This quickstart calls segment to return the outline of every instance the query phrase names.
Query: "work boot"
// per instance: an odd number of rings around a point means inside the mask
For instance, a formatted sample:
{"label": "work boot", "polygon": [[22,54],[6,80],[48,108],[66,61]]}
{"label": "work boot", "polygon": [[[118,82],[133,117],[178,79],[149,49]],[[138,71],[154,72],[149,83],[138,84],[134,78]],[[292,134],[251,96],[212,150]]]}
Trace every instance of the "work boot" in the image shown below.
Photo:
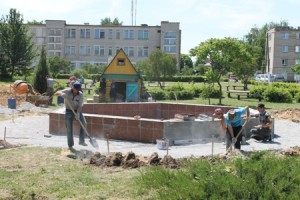
{"label": "work boot", "polygon": [[79,145],[84,146],[89,146],[84,142],[86,141],[81,141],[83,142],[79,142]]}
{"label": "work boot", "polygon": [[73,153],[77,151],[72,147],[69,147],[70,152],[74,152]]}

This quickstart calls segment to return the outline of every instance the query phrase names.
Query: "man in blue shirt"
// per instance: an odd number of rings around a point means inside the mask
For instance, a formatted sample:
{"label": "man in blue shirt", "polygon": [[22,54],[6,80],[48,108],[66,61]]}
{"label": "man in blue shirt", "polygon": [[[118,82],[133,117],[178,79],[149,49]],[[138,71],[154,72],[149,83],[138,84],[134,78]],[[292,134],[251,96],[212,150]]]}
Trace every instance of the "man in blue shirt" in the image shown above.
{"label": "man in blue shirt", "polygon": [[249,107],[247,106],[243,108],[233,109],[229,110],[224,116],[226,124],[226,149],[228,150],[232,143],[234,143],[235,150],[236,149],[241,149],[241,144],[242,136],[243,135],[238,133],[241,131],[243,124],[243,117],[246,113],[247,119],[250,115]]}

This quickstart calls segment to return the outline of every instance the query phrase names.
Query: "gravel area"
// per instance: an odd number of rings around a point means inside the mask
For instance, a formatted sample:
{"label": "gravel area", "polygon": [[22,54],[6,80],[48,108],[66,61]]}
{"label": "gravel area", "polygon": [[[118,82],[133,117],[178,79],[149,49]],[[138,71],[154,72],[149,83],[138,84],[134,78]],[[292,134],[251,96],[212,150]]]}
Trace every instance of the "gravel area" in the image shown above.
{"label": "gravel area", "polygon": [[[47,114],[50,110],[46,108],[31,108],[30,102],[20,109],[13,110],[0,107],[0,116],[3,116],[5,112],[6,119],[0,121],[0,139],[3,139],[5,134],[6,143],[7,142],[14,145],[28,145],[46,147],[56,147],[67,148],[67,140],[66,136],[49,135],[49,115]],[[198,144],[182,145],[170,146],[168,150],[159,150],[156,144],[149,144],[133,142],[110,140],[108,145],[107,141],[102,139],[97,139],[99,146],[98,150],[91,146],[87,137],[85,142],[89,145],[85,147],[78,145],[78,137],[75,136],[75,144],[74,148],[78,150],[88,150],[94,152],[98,151],[104,154],[110,152],[120,152],[125,154],[131,151],[137,155],[150,156],[153,152],[157,152],[161,156],[168,154],[175,158],[191,157],[192,156],[196,157],[209,155],[224,154],[226,153],[226,146],[221,142],[214,142],[214,145],[210,142]],[[286,149],[300,145],[300,136],[299,132],[300,128],[300,123],[296,123],[288,120],[275,119],[275,137],[273,141],[264,143],[256,141],[252,139],[248,140],[246,145],[242,145],[242,150],[249,151]],[[34,112],[24,112],[29,109],[35,109]]]}

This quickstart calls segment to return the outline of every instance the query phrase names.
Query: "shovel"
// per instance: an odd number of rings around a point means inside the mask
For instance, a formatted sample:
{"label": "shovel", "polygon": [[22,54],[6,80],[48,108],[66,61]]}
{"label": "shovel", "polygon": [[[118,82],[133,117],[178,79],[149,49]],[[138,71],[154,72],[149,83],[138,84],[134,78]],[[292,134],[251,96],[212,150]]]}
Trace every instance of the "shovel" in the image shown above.
{"label": "shovel", "polygon": [[[242,126],[242,127],[238,133],[236,137],[237,139],[239,137],[243,130],[245,126],[248,122],[248,119],[246,119],[243,125]],[[232,149],[232,148],[235,144],[237,141],[235,142],[233,144],[233,141],[227,150],[227,152]]]}
{"label": "shovel", "polygon": [[[90,144],[94,147],[94,148],[99,149],[99,146],[96,140],[96,139],[90,137],[90,136],[86,128],[80,120],[79,118],[78,122],[79,122],[81,127],[85,132],[89,139]],[[76,114],[74,110],[70,104],[70,103],[66,97],[65,100],[68,105],[72,111],[75,116]]]}

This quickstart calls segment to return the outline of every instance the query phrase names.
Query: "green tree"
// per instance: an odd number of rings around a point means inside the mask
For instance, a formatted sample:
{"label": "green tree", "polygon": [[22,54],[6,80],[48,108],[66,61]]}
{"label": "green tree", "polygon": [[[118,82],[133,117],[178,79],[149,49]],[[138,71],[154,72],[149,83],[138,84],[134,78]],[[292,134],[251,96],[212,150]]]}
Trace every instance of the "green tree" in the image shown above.
{"label": "green tree", "polygon": [[278,23],[274,22],[270,22],[265,24],[260,28],[255,25],[249,32],[248,34],[244,36],[244,41],[250,45],[252,46],[253,55],[255,56],[255,62],[256,62],[258,66],[257,67],[258,70],[262,70],[260,69],[262,66],[266,66],[266,58],[265,49],[267,40],[266,39],[267,35],[265,34],[271,29],[277,27],[284,27],[288,26],[288,22],[285,20],[283,20]]}
{"label": "green tree", "polygon": [[193,68],[193,62],[191,58],[186,54],[181,54],[180,61],[180,70],[186,67],[191,68]]}
{"label": "green tree", "polygon": [[26,74],[28,69],[27,67],[31,64],[32,59],[36,56],[36,52],[34,49],[34,43],[32,39],[32,35],[28,35],[28,26],[23,24],[23,18],[21,14],[14,9],[10,9],[9,15],[3,16],[0,21],[0,50],[5,56],[8,66],[0,66],[5,68],[7,74],[9,74],[9,78],[11,81],[16,72],[17,73],[22,74]]}
{"label": "green tree", "polygon": [[292,67],[291,68],[292,71],[297,74],[300,74],[300,64],[297,64]]}
{"label": "green tree", "polygon": [[122,26],[123,22],[120,22],[118,18],[116,18],[112,21],[110,17],[105,17],[107,18],[101,19],[101,25],[104,26]]}
{"label": "green tree", "polygon": [[47,86],[46,80],[46,76],[49,75],[49,71],[47,63],[46,52],[44,45],[41,50],[41,52],[39,62],[37,66],[34,74],[33,87],[41,94],[46,92]]}
{"label": "green tree", "polygon": [[163,81],[169,76],[176,74],[176,65],[177,61],[175,57],[164,52],[158,49],[157,49],[151,53],[148,59],[147,59],[143,61],[139,61],[137,64],[137,68],[141,69],[145,75],[147,80],[156,80],[162,89],[162,82]]}
{"label": "green tree", "polygon": [[[220,95],[222,92],[222,86],[220,82],[221,77],[224,73],[248,64],[248,62],[251,62],[251,55],[247,50],[244,44],[236,39],[232,38],[228,38],[220,39],[211,38],[201,43],[196,47],[190,50],[190,54],[197,57],[197,59],[206,60],[211,63],[212,72],[209,73],[214,74],[214,78],[216,73],[218,74],[217,79],[217,83],[219,87]],[[221,95],[219,99],[219,105],[222,101]]]}
{"label": "green tree", "polygon": [[51,73],[53,77],[57,77],[60,71],[65,71],[70,72],[71,70],[71,64],[70,60],[66,59],[56,55],[48,59],[49,67]]}

